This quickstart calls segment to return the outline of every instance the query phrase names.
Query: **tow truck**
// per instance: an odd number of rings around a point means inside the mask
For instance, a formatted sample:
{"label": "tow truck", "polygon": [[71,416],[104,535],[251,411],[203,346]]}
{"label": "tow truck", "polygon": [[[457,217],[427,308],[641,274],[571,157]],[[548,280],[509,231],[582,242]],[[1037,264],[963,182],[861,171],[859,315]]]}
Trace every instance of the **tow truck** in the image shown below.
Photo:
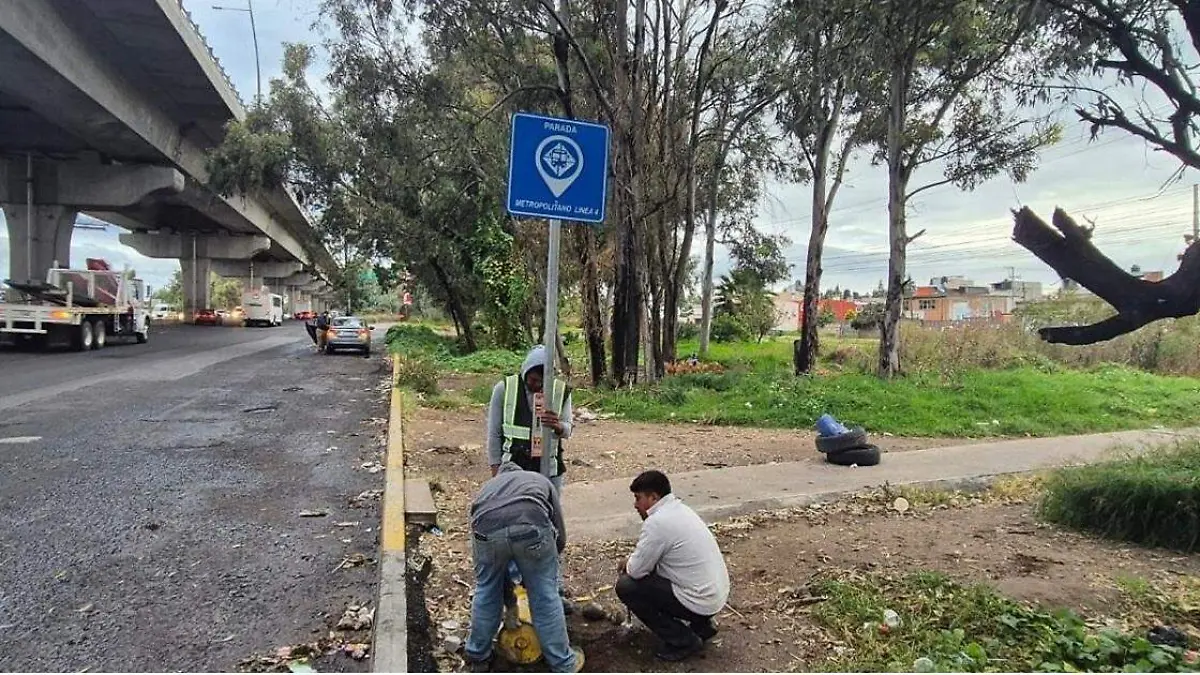
{"label": "tow truck", "polygon": [[[143,281],[136,278],[131,270],[113,271],[105,260],[87,259],[87,269],[51,268],[45,282],[20,282],[9,279],[4,282],[11,290],[6,294],[10,299],[0,305],[0,339],[38,348],[65,341],[75,351],[103,349],[112,337],[129,339],[141,344],[148,342],[150,321],[147,304],[148,290]],[[24,300],[12,301],[13,290],[22,295]]]}

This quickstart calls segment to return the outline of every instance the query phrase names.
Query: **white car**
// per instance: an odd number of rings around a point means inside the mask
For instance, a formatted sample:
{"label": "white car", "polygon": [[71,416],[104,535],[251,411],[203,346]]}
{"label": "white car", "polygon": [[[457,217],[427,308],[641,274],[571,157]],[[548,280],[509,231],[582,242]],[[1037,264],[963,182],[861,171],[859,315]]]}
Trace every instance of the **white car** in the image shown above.
{"label": "white car", "polygon": [[158,303],[154,305],[151,317],[154,320],[162,320],[168,318],[171,313],[171,309],[169,305],[164,303]]}

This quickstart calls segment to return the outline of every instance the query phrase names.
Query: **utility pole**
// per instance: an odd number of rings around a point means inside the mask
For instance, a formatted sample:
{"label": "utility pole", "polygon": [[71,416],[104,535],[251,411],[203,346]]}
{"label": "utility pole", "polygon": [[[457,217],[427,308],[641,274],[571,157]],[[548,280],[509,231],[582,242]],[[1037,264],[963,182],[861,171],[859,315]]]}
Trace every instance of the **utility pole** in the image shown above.
{"label": "utility pole", "polygon": [[247,8],[213,5],[212,8],[216,10],[245,12],[249,14],[251,26],[253,44],[255,52],[256,66],[256,96],[255,103],[260,105],[262,96],[261,85],[261,65],[257,35],[255,18],[252,0],[247,0]]}

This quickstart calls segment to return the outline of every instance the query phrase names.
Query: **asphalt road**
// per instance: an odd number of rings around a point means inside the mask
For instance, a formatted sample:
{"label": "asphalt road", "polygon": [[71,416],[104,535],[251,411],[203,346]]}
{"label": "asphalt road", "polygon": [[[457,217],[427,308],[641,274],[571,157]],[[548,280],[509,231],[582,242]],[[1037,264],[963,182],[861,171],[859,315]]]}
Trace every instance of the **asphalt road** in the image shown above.
{"label": "asphalt road", "polygon": [[[378,459],[386,407],[386,360],[348,355],[318,356],[299,323],[278,328],[254,329],[179,326],[155,332],[149,345],[110,346],[100,352],[39,354],[0,351],[0,655],[0,671],[229,671],[249,657],[274,654],[278,648],[326,637],[350,602],[374,603],[377,569],[371,564],[334,570],[353,553],[376,556],[379,515],[377,500],[353,506],[350,498],[382,486],[383,473],[371,473],[360,465]],[[370,663],[341,655],[319,660],[318,670],[366,670]],[[346,634],[350,642],[369,643],[368,632]],[[302,511],[327,512],[322,517],[300,517]]]}

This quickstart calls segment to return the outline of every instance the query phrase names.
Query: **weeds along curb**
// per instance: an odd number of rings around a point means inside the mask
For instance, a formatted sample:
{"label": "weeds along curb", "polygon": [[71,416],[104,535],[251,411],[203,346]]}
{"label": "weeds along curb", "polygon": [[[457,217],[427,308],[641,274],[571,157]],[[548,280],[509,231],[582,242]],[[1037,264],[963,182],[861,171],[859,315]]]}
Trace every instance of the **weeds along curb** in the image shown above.
{"label": "weeds along curb", "polygon": [[391,378],[389,420],[387,436],[385,484],[383,498],[379,564],[380,575],[379,595],[376,607],[372,655],[372,672],[408,672],[406,554],[406,537],[404,487],[403,393],[396,387],[399,361],[393,356]]}

